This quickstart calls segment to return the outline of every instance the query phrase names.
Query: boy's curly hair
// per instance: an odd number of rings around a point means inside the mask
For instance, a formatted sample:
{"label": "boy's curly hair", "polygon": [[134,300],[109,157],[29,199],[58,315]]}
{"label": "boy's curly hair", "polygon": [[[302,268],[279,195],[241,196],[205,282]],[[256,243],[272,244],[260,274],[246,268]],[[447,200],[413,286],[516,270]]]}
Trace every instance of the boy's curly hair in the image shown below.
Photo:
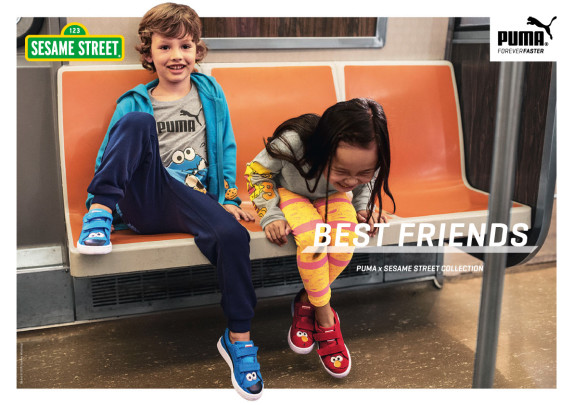
{"label": "boy's curly hair", "polygon": [[201,39],[202,25],[198,15],[193,9],[186,5],[171,3],[163,3],[152,8],[144,15],[139,25],[138,33],[140,38],[141,43],[135,47],[140,54],[141,63],[144,68],[152,72],[156,71],[154,64],[148,62],[145,58],[151,55],[151,47],[152,35],[156,33],[169,37],[176,38],[182,38],[189,34],[196,45],[196,62],[202,61],[206,55],[208,50],[206,45]]}

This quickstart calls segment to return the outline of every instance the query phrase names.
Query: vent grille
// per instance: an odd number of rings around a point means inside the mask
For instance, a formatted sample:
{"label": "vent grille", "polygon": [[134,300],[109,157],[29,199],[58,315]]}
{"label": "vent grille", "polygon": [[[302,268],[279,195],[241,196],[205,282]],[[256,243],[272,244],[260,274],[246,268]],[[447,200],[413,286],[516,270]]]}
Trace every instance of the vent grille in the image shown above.
{"label": "vent grille", "polygon": [[[211,265],[206,265],[166,271],[156,271],[136,273],[123,275],[96,277],[89,279],[93,309],[123,306],[132,306],[138,303],[149,305],[155,302],[166,301],[199,296],[214,295],[220,293],[217,282],[216,269]],[[296,255],[286,257],[270,258],[252,261],[252,279],[255,289],[268,288],[277,288],[302,284],[296,265]],[[370,263],[370,254],[355,254],[347,269],[340,274],[339,279],[348,278],[360,279],[369,277],[369,273],[347,271],[359,265]],[[356,284],[361,284],[357,279]]]}

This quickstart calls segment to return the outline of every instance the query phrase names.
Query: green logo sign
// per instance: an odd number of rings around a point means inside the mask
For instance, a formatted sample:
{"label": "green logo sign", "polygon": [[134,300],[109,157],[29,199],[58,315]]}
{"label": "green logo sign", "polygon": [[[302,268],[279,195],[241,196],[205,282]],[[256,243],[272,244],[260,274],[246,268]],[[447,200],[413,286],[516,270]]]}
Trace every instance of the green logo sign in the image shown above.
{"label": "green logo sign", "polygon": [[25,43],[25,56],[27,60],[32,61],[121,61],[124,57],[124,38],[120,35],[89,35],[88,31],[85,26],[79,23],[70,23],[63,28],[60,35],[27,35]]}

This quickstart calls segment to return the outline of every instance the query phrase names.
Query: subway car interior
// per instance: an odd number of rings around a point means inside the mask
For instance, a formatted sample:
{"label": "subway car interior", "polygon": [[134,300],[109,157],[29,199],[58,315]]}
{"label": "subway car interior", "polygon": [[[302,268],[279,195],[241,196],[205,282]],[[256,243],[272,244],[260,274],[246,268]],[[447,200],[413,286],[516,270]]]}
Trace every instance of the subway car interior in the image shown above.
{"label": "subway car interior", "polygon": [[[269,400],[293,396],[302,389],[348,399],[368,388],[557,388],[556,128],[557,62],[491,62],[490,57],[490,19],[447,17],[201,17],[208,53],[195,69],[215,79],[224,92],[236,143],[236,194],[255,222],[240,221],[250,235],[251,279],[258,300],[251,328]],[[22,17],[17,22],[17,301],[16,388],[159,388],[216,389],[214,396],[235,399],[228,368],[215,347],[226,322],[220,306],[222,299],[217,272],[188,233],[146,234],[117,229],[111,233],[112,253],[86,256],[77,247],[96,157],[119,97],[134,86],[154,80],[158,76],[143,68],[136,48],[139,17]],[[270,243],[259,223],[264,214],[251,203],[252,194],[243,175],[250,161],[265,147],[264,142],[283,121],[307,113],[322,114],[331,105],[360,96],[382,104],[387,117],[392,164],[388,181],[397,209],[385,195],[381,204],[389,214],[383,240],[371,238],[368,245],[355,251],[349,264],[332,285],[332,304],[340,316],[346,344],[352,355],[352,373],[339,380],[322,371],[315,354],[301,356],[290,351],[287,336],[292,321],[291,302],[303,285],[297,266],[297,246],[291,234],[283,247]],[[120,61],[29,59],[27,36],[60,36],[69,25],[85,28],[84,36],[123,36],[124,48]],[[486,242],[495,239],[494,224],[507,238],[495,248],[486,249],[472,230],[485,230]],[[433,230],[437,232],[424,237],[404,229]]]}

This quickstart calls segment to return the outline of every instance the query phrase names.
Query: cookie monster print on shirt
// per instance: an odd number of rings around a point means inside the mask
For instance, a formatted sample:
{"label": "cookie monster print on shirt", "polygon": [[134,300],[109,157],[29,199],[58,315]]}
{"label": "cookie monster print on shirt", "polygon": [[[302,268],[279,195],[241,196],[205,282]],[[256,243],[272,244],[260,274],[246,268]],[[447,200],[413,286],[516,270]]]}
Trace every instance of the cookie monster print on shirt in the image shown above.
{"label": "cookie monster print on shirt", "polygon": [[178,178],[189,186],[199,191],[206,192],[207,170],[208,166],[206,140],[205,121],[203,110],[197,90],[193,85],[190,92],[181,99],[173,101],[158,101],[151,96],[152,88],[149,92],[156,122],[160,153],[163,164],[172,175]]}

